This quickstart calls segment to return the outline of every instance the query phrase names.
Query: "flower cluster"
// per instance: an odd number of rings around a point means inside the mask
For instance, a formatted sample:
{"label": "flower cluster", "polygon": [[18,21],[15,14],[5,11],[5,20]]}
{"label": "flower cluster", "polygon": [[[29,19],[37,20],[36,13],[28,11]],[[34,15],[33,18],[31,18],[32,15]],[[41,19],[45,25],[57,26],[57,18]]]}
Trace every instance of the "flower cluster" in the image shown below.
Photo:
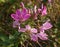
{"label": "flower cluster", "polygon": [[37,6],[35,5],[33,10],[32,10],[25,8],[24,4],[21,2],[21,5],[22,9],[17,9],[16,12],[17,13],[11,14],[11,16],[14,20],[13,25],[14,28],[18,27],[18,31],[20,32],[27,33],[31,39],[31,40],[36,41],[38,41],[38,37],[39,38],[42,40],[48,40],[48,36],[45,32],[45,30],[47,30],[51,28],[52,28],[52,26],[50,22],[48,21],[46,21],[46,22],[42,24],[43,25],[38,28],[40,29],[33,27],[33,28],[28,24],[24,26],[26,27],[21,27],[20,24],[23,24],[21,23],[27,21],[31,16],[32,18],[31,11],[33,11],[34,17],[33,19],[37,19],[38,20],[37,16],[39,15],[37,14],[41,14],[41,16],[43,16],[47,15],[47,7],[42,4],[41,7],[42,8],[37,8]]}
{"label": "flower cluster", "polygon": [[25,28],[21,28],[19,27],[18,31],[21,32],[28,32],[30,34],[28,34],[31,38],[31,40],[36,41],[38,40],[38,36],[41,40],[47,40],[48,39],[47,36],[48,36],[45,32],[45,30],[47,30],[53,27],[52,26],[47,20],[40,28],[38,33],[38,30],[35,28],[31,28],[31,26],[30,25],[26,25]]}

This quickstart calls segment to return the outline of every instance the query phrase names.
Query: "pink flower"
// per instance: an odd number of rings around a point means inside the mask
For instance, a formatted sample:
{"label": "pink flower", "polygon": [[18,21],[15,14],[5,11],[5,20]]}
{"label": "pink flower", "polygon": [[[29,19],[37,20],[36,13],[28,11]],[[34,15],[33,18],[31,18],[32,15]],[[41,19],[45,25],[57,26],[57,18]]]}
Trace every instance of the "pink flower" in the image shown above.
{"label": "pink flower", "polygon": [[37,29],[33,28],[30,27],[30,25],[26,25],[26,27],[25,28],[21,28],[20,27],[19,32],[26,32],[26,31],[30,33],[28,34],[31,38],[31,40],[36,41],[37,41],[38,38],[37,37],[36,32],[37,34]]}
{"label": "pink flower", "polygon": [[48,36],[46,33],[42,32],[41,32],[36,35],[42,40],[47,40],[48,39],[47,35]]}
{"label": "pink flower", "polygon": [[35,34],[30,34],[31,40],[34,41],[38,41],[38,36]]}
{"label": "pink flower", "polygon": [[50,24],[47,20],[42,26],[41,29],[46,30],[52,28],[51,22]]}
{"label": "pink flower", "polygon": [[17,9],[15,14],[13,14],[15,13],[11,14],[11,16],[15,21],[25,21],[30,18],[31,15],[30,14],[29,10],[25,8],[23,3],[21,1],[21,6],[24,8],[21,10]]}
{"label": "pink flower", "polygon": [[52,26],[49,22],[50,21],[46,21],[41,27],[40,29],[40,33],[37,33],[37,36],[42,40],[47,40],[48,39],[47,35],[48,36],[45,32],[45,30],[47,30],[53,27]]}
{"label": "pink flower", "polygon": [[11,14],[11,16],[14,20],[19,21],[26,21],[30,16],[30,15],[27,9],[25,8],[22,10],[20,10],[18,9],[15,14]]}
{"label": "pink flower", "polygon": [[30,31],[30,34],[31,40],[36,41],[38,40],[38,38],[36,34],[34,33],[37,33],[37,29],[33,28],[30,27],[30,25],[26,25],[26,29]]}

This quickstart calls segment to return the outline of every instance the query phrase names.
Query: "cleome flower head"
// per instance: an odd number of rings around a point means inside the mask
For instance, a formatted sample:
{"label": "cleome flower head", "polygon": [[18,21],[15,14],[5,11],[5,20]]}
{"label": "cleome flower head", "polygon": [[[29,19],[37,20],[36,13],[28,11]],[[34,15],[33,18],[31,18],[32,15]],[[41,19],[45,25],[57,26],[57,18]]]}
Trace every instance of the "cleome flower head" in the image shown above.
{"label": "cleome flower head", "polygon": [[15,21],[14,20],[13,24],[14,29],[15,27],[20,25],[20,22],[23,22],[29,19],[31,15],[30,14],[29,10],[25,8],[23,2],[21,2],[22,10],[18,9],[17,8],[16,12],[11,14],[11,16]]}
{"label": "cleome flower head", "polygon": [[11,14],[11,17],[16,21],[26,21],[30,16],[30,15],[27,9],[25,8],[21,10],[18,9],[18,11],[17,9],[15,14]]}
{"label": "cleome flower head", "polygon": [[16,21],[25,21],[30,18],[31,14],[30,16],[29,10],[25,8],[23,3],[21,1],[22,10],[18,9],[17,9],[15,13],[11,14],[11,17]]}
{"label": "cleome flower head", "polygon": [[39,38],[42,40],[48,40],[48,36],[45,32],[45,30],[47,30],[53,27],[52,26],[47,20],[46,22],[41,26],[40,31],[39,33],[36,28],[31,28],[31,26],[30,25],[26,25],[25,28],[19,28],[18,32],[19,31],[20,32],[24,32],[28,33],[29,37],[30,35],[31,40],[36,41],[38,41],[38,37]]}
{"label": "cleome flower head", "polygon": [[52,28],[51,22],[50,24],[49,21],[47,21],[41,26],[39,34],[38,32],[37,35],[41,40],[48,40],[48,36],[45,32],[45,30],[47,30],[51,28]]}
{"label": "cleome flower head", "polygon": [[31,38],[31,40],[36,41],[38,40],[36,33],[37,33],[37,29],[33,28],[30,27],[30,25],[26,25],[25,28],[21,28],[17,31],[22,32],[27,32],[28,34]]}
{"label": "cleome flower head", "polygon": [[[11,14],[11,16],[14,20],[13,25],[14,29],[16,27],[18,27],[18,31],[20,32],[27,33],[25,34],[29,35],[30,39],[33,41],[38,41],[38,38],[42,40],[48,40],[48,36],[45,32],[45,30],[49,30],[48,29],[52,28],[51,22],[50,24],[49,21],[47,21],[41,25],[43,26],[41,26],[39,30],[39,28],[35,28],[35,27],[33,28],[29,25],[25,25],[25,27],[23,28],[20,27],[21,23],[29,19],[31,15],[31,11],[32,12],[33,18],[37,20],[40,20],[36,18],[39,18],[37,17],[40,12],[42,16],[45,16],[47,14],[47,10],[46,6],[45,6],[42,4],[41,8],[37,9],[37,6],[35,5],[33,10],[29,10],[26,8],[25,7],[23,2],[20,3],[22,4],[20,4],[22,8],[23,9],[17,9],[16,12]],[[37,31],[37,29],[38,29],[38,30]]]}

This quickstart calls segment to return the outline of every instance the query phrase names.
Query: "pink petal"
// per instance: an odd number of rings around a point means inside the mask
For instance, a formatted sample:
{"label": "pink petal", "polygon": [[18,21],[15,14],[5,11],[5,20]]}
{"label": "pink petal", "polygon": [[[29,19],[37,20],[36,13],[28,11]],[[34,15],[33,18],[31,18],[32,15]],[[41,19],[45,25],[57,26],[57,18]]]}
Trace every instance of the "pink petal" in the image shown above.
{"label": "pink petal", "polygon": [[16,13],[19,17],[21,14],[21,13],[20,9],[18,9],[17,8]]}
{"label": "pink petal", "polygon": [[44,23],[42,27],[45,31],[46,30],[52,28],[52,26],[48,21]]}
{"label": "pink petal", "polygon": [[24,7],[24,3],[22,1],[21,4],[20,4],[23,9]]}
{"label": "pink petal", "polygon": [[18,31],[21,32],[25,32],[27,30],[24,28],[19,28]]}
{"label": "pink petal", "polygon": [[21,13],[21,18],[19,19],[23,19],[20,21],[24,21],[30,18],[30,16],[31,16],[26,8],[24,8]]}
{"label": "pink petal", "polygon": [[45,31],[41,25],[40,32],[45,32]]}
{"label": "pink petal", "polygon": [[42,40],[47,40],[48,39],[47,36],[49,35],[45,34],[47,33],[41,32],[36,35]]}
{"label": "pink petal", "polygon": [[42,9],[38,8],[38,13],[41,13]]}
{"label": "pink petal", "polygon": [[30,34],[31,40],[36,41],[38,41],[38,38],[36,34]]}
{"label": "pink petal", "polygon": [[24,21],[30,18],[30,14],[25,14],[27,15],[23,16],[24,19],[22,20]]}
{"label": "pink petal", "polygon": [[31,30],[31,29],[30,25],[26,25],[26,30]]}
{"label": "pink petal", "polygon": [[47,9],[45,5],[44,8],[42,12],[42,16],[47,14]]}
{"label": "pink petal", "polygon": [[22,9],[22,12],[21,13],[23,17],[25,15],[28,14],[28,10],[26,8]]}
{"label": "pink petal", "polygon": [[31,33],[37,33],[37,29],[33,28],[31,29]]}
{"label": "pink petal", "polygon": [[52,0],[48,0],[48,1],[50,4]]}
{"label": "pink petal", "polygon": [[19,18],[17,14],[11,14],[11,16],[14,20],[19,21]]}
{"label": "pink petal", "polygon": [[21,25],[20,24],[18,21],[14,21],[13,23],[13,27],[16,28],[16,27]]}

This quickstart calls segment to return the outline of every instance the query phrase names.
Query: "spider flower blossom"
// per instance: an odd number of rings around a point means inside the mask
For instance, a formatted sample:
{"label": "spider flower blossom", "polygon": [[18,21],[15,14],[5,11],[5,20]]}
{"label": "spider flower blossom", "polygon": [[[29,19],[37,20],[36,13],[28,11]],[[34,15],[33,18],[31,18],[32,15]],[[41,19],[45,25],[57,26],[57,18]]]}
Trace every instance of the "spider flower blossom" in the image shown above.
{"label": "spider flower blossom", "polygon": [[46,6],[42,6],[44,5],[42,4],[41,8],[38,8],[38,12],[41,13],[42,16],[47,15],[47,10]]}
{"label": "spider flower blossom", "polygon": [[28,9],[25,8],[23,2],[21,2],[22,10],[17,9],[15,15],[14,13],[12,14],[11,15],[12,18],[17,21],[25,21],[31,16]]}
{"label": "spider flower blossom", "polygon": [[27,9],[25,8],[21,10],[18,9],[15,14],[11,14],[11,17],[16,21],[26,21],[30,16],[30,15]]}
{"label": "spider flower blossom", "polygon": [[23,22],[29,19],[31,15],[30,16],[29,10],[25,8],[23,3],[21,3],[21,6],[24,8],[22,10],[18,9],[17,8],[16,12],[11,14],[11,16],[15,21],[13,23],[13,27],[16,27],[17,24],[18,26],[20,22]]}
{"label": "spider flower blossom", "polygon": [[48,40],[48,36],[45,32],[45,30],[47,30],[53,27],[52,26],[47,20],[42,26],[41,25],[40,32],[38,34],[37,29],[33,28],[30,27],[30,25],[26,25],[25,28],[21,28],[20,27],[19,32],[29,32],[29,34],[31,38],[31,40],[36,41],[38,41],[38,37],[39,38],[42,40]]}
{"label": "spider flower blossom", "polygon": [[29,32],[29,34],[31,38],[31,40],[36,41],[38,40],[36,33],[37,33],[37,29],[33,28],[30,27],[30,25],[26,25],[26,27],[25,28],[21,28],[17,31],[22,32]]}
{"label": "spider flower blossom", "polygon": [[50,21],[46,21],[41,27],[40,29],[40,33],[37,33],[37,36],[42,40],[47,40],[48,39],[47,35],[48,36],[45,32],[45,30],[47,30],[53,27],[52,26],[49,22]]}

